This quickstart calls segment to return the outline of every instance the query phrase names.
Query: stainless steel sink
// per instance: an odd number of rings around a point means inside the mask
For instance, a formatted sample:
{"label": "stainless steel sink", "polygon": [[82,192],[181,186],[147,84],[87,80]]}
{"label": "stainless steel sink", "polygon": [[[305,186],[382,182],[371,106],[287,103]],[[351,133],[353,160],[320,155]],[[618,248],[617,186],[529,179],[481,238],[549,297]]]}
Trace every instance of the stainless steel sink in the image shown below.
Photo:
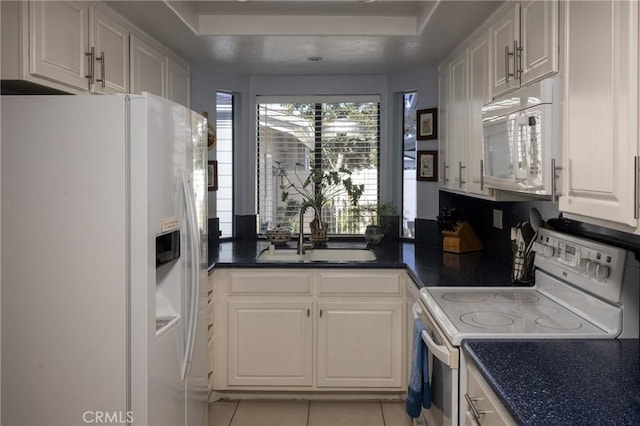
{"label": "stainless steel sink", "polygon": [[338,248],[334,249],[315,249],[307,250],[304,255],[297,254],[296,249],[282,249],[269,251],[267,248],[257,257],[258,262],[271,262],[288,263],[311,262],[338,262],[342,263],[351,262],[367,262],[376,260],[375,254],[370,249],[355,249]]}

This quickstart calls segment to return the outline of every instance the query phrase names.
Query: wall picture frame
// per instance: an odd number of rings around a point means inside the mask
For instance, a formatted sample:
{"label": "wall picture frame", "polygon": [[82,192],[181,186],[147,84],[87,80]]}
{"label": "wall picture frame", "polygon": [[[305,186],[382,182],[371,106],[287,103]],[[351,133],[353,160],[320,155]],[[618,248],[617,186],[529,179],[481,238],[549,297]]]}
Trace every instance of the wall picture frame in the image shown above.
{"label": "wall picture frame", "polygon": [[432,108],[428,109],[417,110],[417,133],[416,140],[430,140],[437,139],[437,128],[438,124],[437,119],[437,108]]}
{"label": "wall picture frame", "polygon": [[416,166],[417,174],[417,180],[420,181],[435,182],[438,178],[438,151],[417,151],[417,162]]}
{"label": "wall picture frame", "polygon": [[208,191],[218,191],[218,163],[217,159],[212,161],[208,161],[207,172],[207,185]]}

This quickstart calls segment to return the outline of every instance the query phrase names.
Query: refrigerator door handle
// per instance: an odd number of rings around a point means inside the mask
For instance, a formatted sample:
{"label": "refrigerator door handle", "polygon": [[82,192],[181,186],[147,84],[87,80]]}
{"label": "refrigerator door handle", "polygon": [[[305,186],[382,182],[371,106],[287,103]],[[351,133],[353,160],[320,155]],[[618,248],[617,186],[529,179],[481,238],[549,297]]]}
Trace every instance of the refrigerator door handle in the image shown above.
{"label": "refrigerator door handle", "polygon": [[189,302],[189,311],[187,317],[187,325],[185,351],[182,367],[182,379],[185,380],[189,372],[194,347],[198,305],[199,283],[199,274],[200,256],[198,240],[197,219],[195,215],[195,198],[184,167],[181,171],[181,176],[186,212],[186,221],[190,243],[190,248],[191,256],[189,257],[191,274],[190,279],[187,283],[190,295]]}

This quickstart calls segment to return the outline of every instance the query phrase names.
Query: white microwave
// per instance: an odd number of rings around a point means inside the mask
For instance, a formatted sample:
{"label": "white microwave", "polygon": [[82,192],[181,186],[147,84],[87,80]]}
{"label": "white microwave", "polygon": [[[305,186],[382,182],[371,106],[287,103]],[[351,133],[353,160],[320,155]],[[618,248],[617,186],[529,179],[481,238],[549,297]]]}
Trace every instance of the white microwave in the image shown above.
{"label": "white microwave", "polygon": [[559,84],[558,78],[550,78],[521,89],[505,97],[496,100],[482,107],[483,129],[483,184],[490,188],[556,197],[556,164],[560,159],[560,143]]}

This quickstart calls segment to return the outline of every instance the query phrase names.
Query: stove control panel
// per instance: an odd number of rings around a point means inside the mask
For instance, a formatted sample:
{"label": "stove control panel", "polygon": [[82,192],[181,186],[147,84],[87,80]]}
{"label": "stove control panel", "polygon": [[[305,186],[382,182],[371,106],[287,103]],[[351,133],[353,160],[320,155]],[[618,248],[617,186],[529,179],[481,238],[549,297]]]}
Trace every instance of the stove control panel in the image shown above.
{"label": "stove control panel", "polygon": [[541,229],[533,246],[536,253],[535,263],[538,268],[573,284],[577,286],[602,295],[608,294],[611,301],[619,298],[627,254],[626,250],[546,229]]}

